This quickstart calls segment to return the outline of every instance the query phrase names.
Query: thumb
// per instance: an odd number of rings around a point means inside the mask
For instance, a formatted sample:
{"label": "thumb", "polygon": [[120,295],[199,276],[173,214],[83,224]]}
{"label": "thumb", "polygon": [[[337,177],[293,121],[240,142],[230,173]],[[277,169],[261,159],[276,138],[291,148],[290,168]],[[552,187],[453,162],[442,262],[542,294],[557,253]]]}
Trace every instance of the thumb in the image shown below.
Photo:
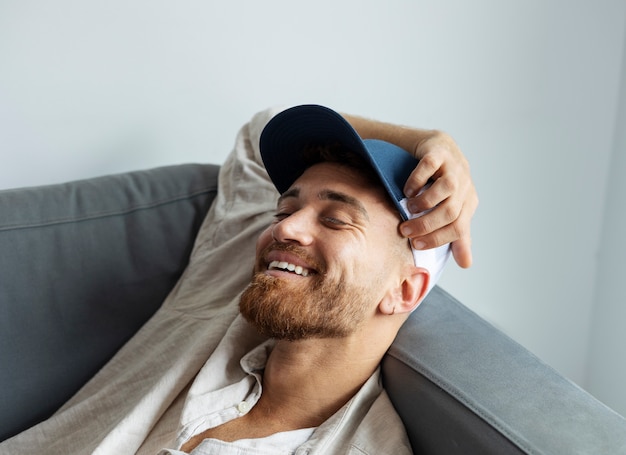
{"label": "thumb", "polygon": [[456,263],[463,268],[469,268],[472,264],[471,237],[467,235],[455,241],[451,244],[452,253]]}

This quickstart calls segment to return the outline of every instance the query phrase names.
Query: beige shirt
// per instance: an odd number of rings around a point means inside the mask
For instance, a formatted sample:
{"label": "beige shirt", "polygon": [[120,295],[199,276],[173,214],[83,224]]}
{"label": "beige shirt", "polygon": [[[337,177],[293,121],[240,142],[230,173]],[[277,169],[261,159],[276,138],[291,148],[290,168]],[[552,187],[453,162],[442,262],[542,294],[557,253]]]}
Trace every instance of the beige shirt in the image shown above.
{"label": "beige shirt", "polygon": [[[191,393],[202,385],[199,374],[238,315],[238,296],[249,281],[254,260],[256,237],[271,222],[278,196],[263,167],[258,148],[260,134],[267,121],[279,111],[269,110],[258,114],[240,130],[233,150],[220,170],[218,194],[199,232],[186,270],[159,310],[117,354],[114,358],[51,418],[0,444],[0,454],[133,454],[156,454],[163,448],[175,449],[180,446],[180,436],[191,408],[186,402]],[[406,435],[400,420],[383,390],[375,400],[348,410],[341,419],[341,425],[335,426],[319,441],[313,433],[302,453],[339,454],[351,453],[370,454],[394,454],[411,453]],[[209,376],[216,375],[218,381],[227,378],[224,370],[210,372]],[[242,356],[230,360],[239,362]],[[259,335],[250,334],[252,340]]]}
{"label": "beige shirt", "polygon": [[[181,416],[179,430],[173,450],[163,450],[160,455],[177,455],[186,453],[178,450],[190,437],[243,415],[255,406],[262,393],[261,372],[265,367],[268,356],[274,344],[272,339],[259,344],[259,335],[240,315],[231,326],[225,336],[198,375],[187,395]],[[339,435],[353,433],[377,401],[385,402],[387,398],[382,389],[380,374],[377,370],[349,402],[318,428],[283,432],[266,438],[244,440],[228,443],[208,438],[193,451],[193,455],[219,454],[224,455],[284,455],[315,453],[333,453],[334,447],[340,447]],[[353,441],[354,448],[339,453],[367,453],[360,445],[360,441]],[[216,370],[226,374],[215,374]]]}

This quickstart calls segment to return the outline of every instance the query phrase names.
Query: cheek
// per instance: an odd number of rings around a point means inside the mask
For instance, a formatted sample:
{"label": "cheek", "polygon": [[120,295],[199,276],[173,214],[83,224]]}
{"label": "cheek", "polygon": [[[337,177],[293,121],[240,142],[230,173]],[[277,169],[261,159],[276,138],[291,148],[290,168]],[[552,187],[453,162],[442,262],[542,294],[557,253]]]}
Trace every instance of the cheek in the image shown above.
{"label": "cheek", "polygon": [[257,259],[263,250],[273,241],[272,236],[272,232],[273,224],[272,224],[262,232],[259,236],[257,240],[256,247],[256,251]]}
{"label": "cheek", "polygon": [[334,246],[336,247],[325,252],[330,264],[329,270],[335,271],[338,274],[333,278],[349,285],[365,286],[371,280],[372,276],[377,274],[376,259],[371,253],[371,248],[361,243],[357,245],[346,243]]}

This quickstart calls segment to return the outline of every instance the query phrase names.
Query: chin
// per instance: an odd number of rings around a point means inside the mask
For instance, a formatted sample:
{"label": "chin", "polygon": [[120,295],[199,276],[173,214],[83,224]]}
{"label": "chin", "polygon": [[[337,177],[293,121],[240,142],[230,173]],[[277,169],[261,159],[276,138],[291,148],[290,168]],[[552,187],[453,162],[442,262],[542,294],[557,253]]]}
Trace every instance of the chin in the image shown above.
{"label": "chin", "polygon": [[349,336],[364,321],[366,308],[359,290],[351,289],[340,283],[317,283],[313,281],[307,281],[307,286],[299,286],[291,280],[286,280],[260,272],[255,274],[250,284],[242,294],[239,305],[241,314],[265,336],[282,340],[295,341],[316,338],[339,338]]}

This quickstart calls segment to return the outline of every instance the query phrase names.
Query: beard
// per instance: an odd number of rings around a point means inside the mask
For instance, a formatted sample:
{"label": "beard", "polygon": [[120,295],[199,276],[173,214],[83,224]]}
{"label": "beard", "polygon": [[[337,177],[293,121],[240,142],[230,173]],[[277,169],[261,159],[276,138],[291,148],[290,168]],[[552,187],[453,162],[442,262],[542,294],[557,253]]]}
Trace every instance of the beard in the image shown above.
{"label": "beard", "polygon": [[293,341],[314,338],[338,338],[347,336],[358,328],[365,319],[368,306],[365,290],[360,286],[351,285],[340,279],[332,280],[323,272],[324,267],[316,265],[316,273],[297,280],[287,280],[265,274],[265,254],[270,250],[288,251],[301,257],[310,264],[317,264],[297,246],[274,243],[267,248],[259,257],[253,278],[241,297],[239,305],[240,311],[244,318],[257,327],[260,333],[271,338]]}

